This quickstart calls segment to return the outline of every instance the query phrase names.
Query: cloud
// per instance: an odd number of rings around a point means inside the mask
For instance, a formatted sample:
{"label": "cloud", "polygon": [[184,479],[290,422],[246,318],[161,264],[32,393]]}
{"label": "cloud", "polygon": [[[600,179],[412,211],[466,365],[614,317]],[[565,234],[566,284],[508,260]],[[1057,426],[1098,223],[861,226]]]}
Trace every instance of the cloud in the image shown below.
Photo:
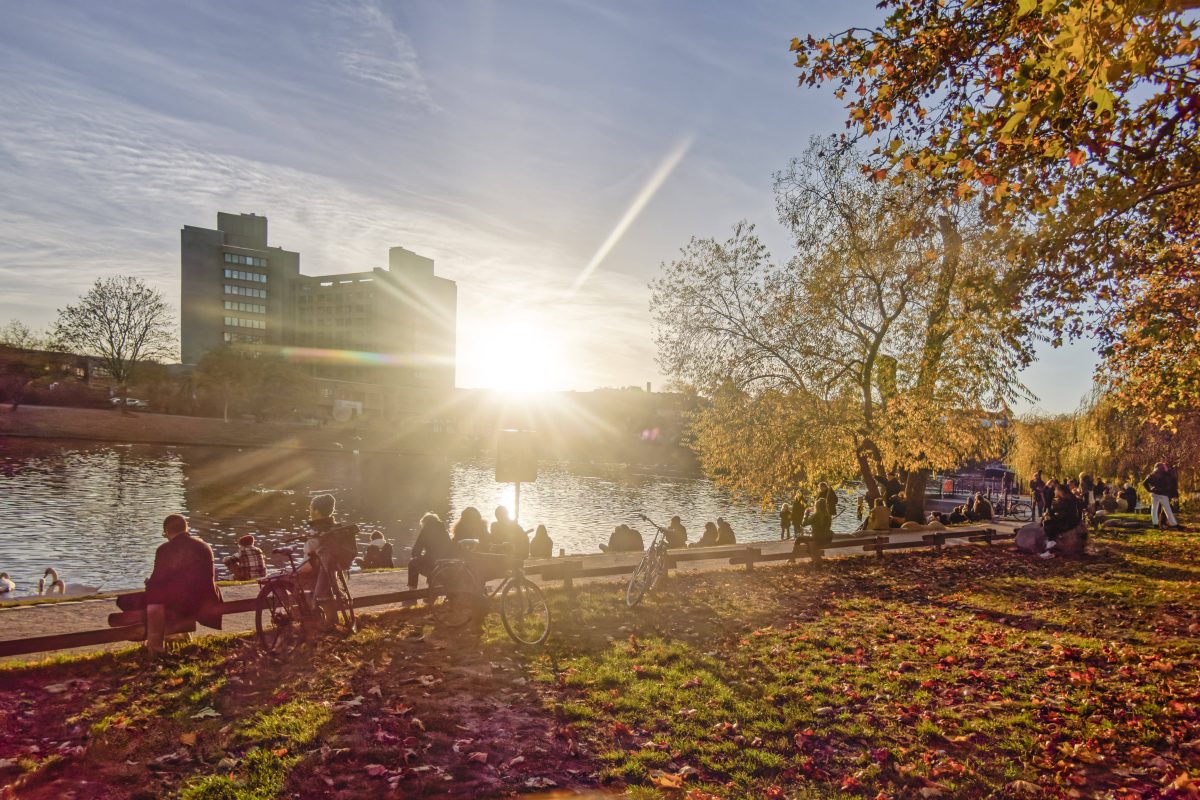
{"label": "cloud", "polygon": [[383,88],[401,101],[431,109],[436,108],[426,78],[422,72],[418,53],[408,36],[398,29],[394,21],[380,5],[372,0],[359,0],[319,5],[329,14],[333,23],[340,65],[344,72],[354,78]]}

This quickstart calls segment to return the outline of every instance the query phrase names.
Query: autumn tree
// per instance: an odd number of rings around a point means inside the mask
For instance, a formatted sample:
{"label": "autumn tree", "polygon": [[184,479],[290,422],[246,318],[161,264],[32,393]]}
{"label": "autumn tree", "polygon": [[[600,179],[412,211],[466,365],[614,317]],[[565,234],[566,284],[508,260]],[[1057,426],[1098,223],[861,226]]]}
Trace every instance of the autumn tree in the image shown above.
{"label": "autumn tree", "polygon": [[[1195,333],[1200,316],[1200,296],[1194,288],[1200,275],[1200,147],[1196,139],[1200,104],[1200,42],[1197,38],[1197,0],[1116,0],[1102,3],[1080,0],[883,0],[889,15],[880,25],[792,41],[802,85],[830,85],[847,102],[849,138],[866,137],[878,146],[865,169],[876,180],[894,180],[902,173],[920,174],[961,198],[978,198],[984,221],[992,226],[995,245],[1019,268],[1012,276],[1028,287],[1027,314],[1048,328],[1054,341],[1090,328],[1105,343],[1106,372],[1135,381],[1118,398],[1152,407],[1157,397],[1176,403],[1198,382]],[[1169,297],[1169,312],[1159,303]]]}
{"label": "autumn tree", "polygon": [[194,384],[201,393],[219,406],[224,420],[228,423],[231,413],[249,413],[261,420],[281,417],[299,409],[305,409],[313,403],[311,381],[302,368],[285,360],[272,348],[231,345],[216,348],[205,354],[197,364],[193,377]]}
{"label": "autumn tree", "polygon": [[59,310],[53,336],[62,345],[81,354],[95,357],[117,385],[125,412],[128,387],[142,363],[170,357],[175,354],[175,333],[173,316],[161,293],[149,287],[139,278],[128,276],[116,276],[98,279],[78,303]]}
{"label": "autumn tree", "polygon": [[[693,240],[653,285],[652,308],[658,321],[659,363],[669,376],[698,387],[714,401],[696,420],[695,433],[702,463],[722,484],[765,503],[790,493],[798,483],[859,474],[872,497],[877,493],[874,476],[892,465],[911,471],[912,477],[994,451],[997,431],[988,420],[1021,391],[1015,375],[1030,355],[1020,344],[1024,332],[1014,314],[1004,265],[978,244],[973,209],[966,205],[943,207],[918,182],[875,183],[863,178],[854,152],[816,139],[804,155],[776,178],[779,217],[793,235],[796,253],[785,265],[774,262],[749,225],[739,223],[729,241]],[[922,513],[924,486],[919,480],[909,484],[912,516]]]}

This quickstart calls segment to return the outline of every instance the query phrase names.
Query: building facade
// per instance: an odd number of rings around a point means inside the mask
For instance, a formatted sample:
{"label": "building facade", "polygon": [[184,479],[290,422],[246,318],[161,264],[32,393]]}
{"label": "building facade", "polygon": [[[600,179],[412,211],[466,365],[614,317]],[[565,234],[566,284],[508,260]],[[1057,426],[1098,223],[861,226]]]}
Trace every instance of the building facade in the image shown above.
{"label": "building facade", "polygon": [[183,364],[195,364],[211,349],[231,344],[247,344],[279,349],[287,358],[306,367],[317,383],[318,405],[333,415],[417,420],[442,402],[455,387],[457,284],[434,274],[434,261],[397,246],[390,249],[387,267],[361,272],[313,276],[301,274],[298,253],[268,246],[266,217],[219,212],[216,230],[185,226],[181,232],[181,347]]}

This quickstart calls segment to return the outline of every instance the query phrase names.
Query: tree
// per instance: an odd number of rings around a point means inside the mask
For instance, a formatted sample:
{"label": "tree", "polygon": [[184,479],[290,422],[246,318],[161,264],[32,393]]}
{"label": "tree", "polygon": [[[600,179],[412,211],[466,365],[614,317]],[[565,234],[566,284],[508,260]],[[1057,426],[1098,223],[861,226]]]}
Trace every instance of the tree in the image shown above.
{"label": "tree", "polygon": [[194,379],[198,389],[216,401],[221,408],[224,420],[229,422],[231,410],[238,413],[251,413],[259,420],[282,416],[311,404],[311,382],[303,369],[286,361],[272,350],[259,347],[226,346],[212,349],[202,357],[195,370]]}
{"label": "tree", "polygon": [[45,336],[34,332],[26,325],[18,320],[12,320],[0,330],[0,345],[22,350],[39,350],[48,349]]}
{"label": "tree", "polygon": [[[920,173],[963,198],[978,197],[984,221],[992,226],[996,243],[1022,270],[1018,277],[1030,290],[1026,310],[1030,318],[1047,326],[1054,342],[1090,327],[1105,343],[1106,367],[1146,377],[1131,353],[1153,346],[1164,357],[1147,369],[1164,371],[1165,386],[1196,385],[1194,332],[1200,313],[1200,298],[1194,288],[1200,276],[1200,147],[1196,141],[1200,109],[1200,48],[1195,11],[1200,0],[938,0],[883,0],[891,13],[881,25],[791,42],[802,85],[833,84],[838,97],[849,98],[847,123],[853,137],[871,137],[878,145],[866,170],[875,180],[895,180],[904,172]],[[1120,394],[1123,401],[1154,405],[1153,380]],[[1171,295],[1176,314],[1159,314],[1158,299]],[[1180,345],[1192,348],[1171,356]]]}
{"label": "tree", "polygon": [[779,217],[792,233],[797,253],[785,266],[773,263],[751,226],[739,223],[729,241],[693,240],[652,286],[652,308],[658,322],[659,361],[667,375],[696,386],[714,400],[694,426],[702,463],[720,483],[767,503],[794,490],[796,483],[860,474],[870,497],[878,494],[874,479],[888,465],[910,470],[910,515],[923,509],[925,471],[994,451],[999,439],[992,421],[1021,390],[1015,374],[1029,359],[1004,267],[979,243],[970,206],[941,208],[919,182],[874,183],[861,176],[854,152],[814,139],[805,155],[776,178]]}
{"label": "tree", "polygon": [[108,278],[99,278],[77,304],[60,309],[54,332],[54,339],[82,354],[96,357],[117,385],[122,401],[122,411],[128,411],[125,403],[129,385],[142,362],[151,362],[174,355],[175,345],[173,316],[161,294],[136,277],[116,276]]}

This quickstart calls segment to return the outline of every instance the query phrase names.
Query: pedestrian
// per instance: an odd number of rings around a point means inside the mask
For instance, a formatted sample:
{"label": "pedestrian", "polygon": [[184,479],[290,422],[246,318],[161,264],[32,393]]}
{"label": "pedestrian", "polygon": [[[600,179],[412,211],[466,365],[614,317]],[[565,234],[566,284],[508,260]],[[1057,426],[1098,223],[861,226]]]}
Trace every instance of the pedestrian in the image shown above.
{"label": "pedestrian", "polygon": [[1034,508],[1034,519],[1037,520],[1041,518],[1047,508],[1044,493],[1046,484],[1042,477],[1042,470],[1036,470],[1029,484],[1031,498]]}
{"label": "pedestrian", "polygon": [[1171,507],[1172,495],[1178,496],[1177,480],[1174,479],[1165,462],[1158,462],[1153,470],[1142,482],[1142,486],[1150,493],[1151,501],[1151,520],[1156,527],[1162,528],[1164,517],[1167,527],[1173,529],[1180,528]]}
{"label": "pedestrian", "polygon": [[779,514],[780,516],[780,536],[781,540],[785,540],[791,537],[792,513],[792,509],[789,503],[786,502],[781,505]]}

